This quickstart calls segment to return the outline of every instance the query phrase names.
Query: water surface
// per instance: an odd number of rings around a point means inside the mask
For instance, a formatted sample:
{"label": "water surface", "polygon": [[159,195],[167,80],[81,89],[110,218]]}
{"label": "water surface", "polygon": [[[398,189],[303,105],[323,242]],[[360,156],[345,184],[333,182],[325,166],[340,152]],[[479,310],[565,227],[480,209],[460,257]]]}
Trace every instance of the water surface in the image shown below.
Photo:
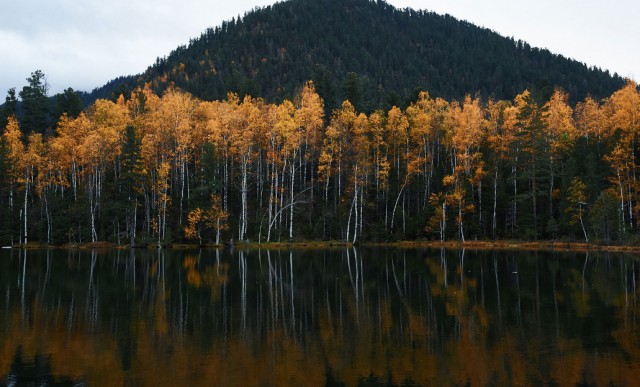
{"label": "water surface", "polygon": [[129,251],[0,250],[0,384],[97,385],[156,386],[160,385],[299,386],[420,385],[428,386],[583,385],[632,386],[640,384],[640,334],[637,281],[640,263],[634,256],[607,254],[390,249]]}

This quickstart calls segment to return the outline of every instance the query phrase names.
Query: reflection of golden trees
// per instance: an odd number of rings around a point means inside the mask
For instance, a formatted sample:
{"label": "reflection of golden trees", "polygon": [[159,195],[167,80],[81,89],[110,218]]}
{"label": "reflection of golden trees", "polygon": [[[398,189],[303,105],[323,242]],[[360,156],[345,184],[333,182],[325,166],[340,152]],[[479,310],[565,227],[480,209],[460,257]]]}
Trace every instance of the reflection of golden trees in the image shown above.
{"label": "reflection of golden trees", "polygon": [[211,291],[211,301],[214,302],[219,301],[220,297],[220,289],[229,283],[229,274],[228,276],[229,267],[229,263],[216,263],[212,265],[201,265],[205,267],[202,269],[198,267],[198,256],[186,255],[183,261],[183,266],[187,273],[187,278],[189,285],[198,288],[205,286],[209,287]]}
{"label": "reflection of golden trees", "polygon": [[[494,263],[477,259],[474,253],[447,252],[440,256],[413,257],[406,263],[394,257],[378,264],[378,277],[372,277],[366,266],[350,256],[353,274],[367,276],[359,281],[330,275],[317,283],[312,297],[301,284],[288,278],[290,260],[271,257],[275,277],[265,273],[249,279],[247,320],[260,319],[243,329],[239,323],[239,277],[233,262],[186,253],[174,267],[162,258],[151,261],[141,275],[149,278],[148,289],[129,306],[132,312],[126,326],[113,326],[112,317],[105,314],[97,323],[84,313],[85,306],[80,302],[73,317],[37,296],[22,310],[17,300],[0,313],[0,378],[8,374],[16,349],[21,346],[25,360],[41,355],[50,357],[53,376],[82,380],[91,385],[324,385],[327,364],[334,378],[351,386],[372,375],[384,382],[390,376],[397,385],[408,379],[420,385],[538,385],[553,381],[564,387],[584,383],[603,385],[635,385],[640,367],[640,335],[634,316],[638,294],[629,278],[637,268],[634,263],[611,271],[629,282],[598,281],[595,273],[601,269],[595,259],[578,259],[571,267],[540,264],[540,277],[554,275],[541,283],[541,297],[559,302],[559,320],[543,321],[531,309],[532,277],[525,276],[526,262],[519,262],[523,312],[515,309],[515,287],[503,276],[499,277],[503,288],[502,311],[496,310]],[[586,347],[571,325],[590,318],[596,301],[615,311],[610,339],[596,348]],[[268,280],[278,294],[278,317],[272,315]],[[221,308],[229,309],[225,328],[210,325],[205,320],[220,319]],[[506,271],[507,261],[495,260],[495,272]],[[290,302],[296,303],[296,324],[290,323]],[[190,306],[176,306],[178,294],[182,292]],[[175,309],[186,310],[187,330],[180,328],[182,312]],[[248,259],[249,272],[258,271],[258,261]],[[130,356],[127,369],[123,369],[124,356]],[[508,268],[509,279],[519,275]],[[486,295],[486,302],[481,302],[480,292]],[[341,265],[335,271],[348,272]]]}

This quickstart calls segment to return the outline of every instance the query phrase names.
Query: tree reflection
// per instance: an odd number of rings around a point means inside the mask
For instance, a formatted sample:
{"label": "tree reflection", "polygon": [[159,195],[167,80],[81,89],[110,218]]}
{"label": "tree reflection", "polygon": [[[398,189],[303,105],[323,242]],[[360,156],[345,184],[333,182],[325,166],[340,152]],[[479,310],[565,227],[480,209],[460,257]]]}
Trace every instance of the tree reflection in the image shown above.
{"label": "tree reflection", "polygon": [[0,258],[0,288],[4,290],[0,312],[0,382],[7,384],[30,375],[42,375],[41,379],[20,379],[28,382],[54,384],[75,381],[89,384],[184,385],[483,385],[594,384],[633,385],[640,366],[640,334],[637,323],[637,262],[636,258],[593,253],[482,252],[467,250],[348,249],[324,250],[201,250],[180,252],[166,251],[9,251]]}

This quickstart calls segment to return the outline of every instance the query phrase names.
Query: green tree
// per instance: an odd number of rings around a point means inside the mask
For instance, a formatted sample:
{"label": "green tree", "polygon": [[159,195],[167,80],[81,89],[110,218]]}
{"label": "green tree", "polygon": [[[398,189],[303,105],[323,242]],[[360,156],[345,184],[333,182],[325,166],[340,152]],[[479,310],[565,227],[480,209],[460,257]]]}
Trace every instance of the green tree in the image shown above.
{"label": "green tree", "polygon": [[620,236],[622,229],[621,225],[619,224],[620,220],[617,193],[614,187],[609,189],[602,191],[592,206],[589,212],[589,218],[595,237],[607,245],[618,236]]}
{"label": "green tree", "polygon": [[575,177],[571,182],[567,195],[568,205],[564,212],[569,216],[569,224],[574,225],[580,223],[584,236],[585,242],[589,242],[589,238],[587,232],[584,222],[585,212],[587,204],[586,187],[585,183],[579,177]]}
{"label": "green tree", "polygon": [[19,95],[22,100],[22,114],[21,127],[24,133],[28,133],[35,132],[44,134],[49,128],[50,112],[49,101],[47,96],[48,86],[44,73],[40,70],[31,73],[31,77],[27,78],[28,85],[23,87],[22,91],[19,92]]}
{"label": "green tree", "polygon": [[122,146],[120,183],[118,188],[119,198],[124,205],[124,212],[126,215],[126,229],[131,245],[135,245],[137,222],[138,215],[137,214],[139,203],[142,202],[141,196],[143,192],[144,176],[144,170],[142,165],[141,146],[141,140],[134,125],[127,125],[125,132],[125,138]]}
{"label": "green tree", "polygon": [[352,104],[356,111],[363,111],[364,93],[361,80],[357,73],[353,72],[347,73],[343,82],[343,89],[344,99],[349,101]]}
{"label": "green tree", "polygon": [[533,97],[529,91],[526,90],[515,98],[515,105],[518,110],[517,117],[516,146],[519,151],[519,158],[518,163],[522,169],[520,177],[525,179],[524,185],[530,187],[528,192],[522,199],[531,199],[531,221],[524,221],[530,227],[529,231],[534,240],[538,238],[539,225],[546,224],[539,220],[541,203],[538,199],[542,193],[540,175],[549,169],[544,165],[547,161],[548,145],[546,128],[542,119],[544,111]]}
{"label": "green tree", "polygon": [[15,88],[8,89],[7,97],[5,98],[5,102],[0,110],[0,129],[4,129],[8,123],[8,118],[11,116],[17,116],[17,111],[18,101],[16,97],[16,92]]}
{"label": "green tree", "polygon": [[79,94],[71,88],[68,88],[63,91],[65,92],[55,95],[55,117],[57,121],[62,115],[66,113],[68,117],[72,118],[76,118],[82,111],[83,106],[82,101]]}

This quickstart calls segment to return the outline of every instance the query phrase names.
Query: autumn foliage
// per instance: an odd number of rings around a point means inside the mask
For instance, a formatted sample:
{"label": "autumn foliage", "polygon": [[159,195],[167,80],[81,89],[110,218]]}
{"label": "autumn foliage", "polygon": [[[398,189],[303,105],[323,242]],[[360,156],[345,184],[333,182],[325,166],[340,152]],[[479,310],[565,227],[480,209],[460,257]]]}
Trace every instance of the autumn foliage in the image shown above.
{"label": "autumn foliage", "polygon": [[309,81],[292,101],[277,103],[231,94],[223,101],[203,101],[173,87],[158,97],[148,87],[134,91],[129,99],[99,100],[76,118],[62,116],[52,136],[22,132],[16,119],[10,118],[0,141],[0,243],[15,244],[36,241],[56,244],[106,240],[123,244],[155,243],[159,245],[188,240],[210,243],[233,239],[259,241],[314,239],[328,240],[459,239],[515,238],[526,239],[576,238],[606,242],[628,240],[638,228],[640,212],[640,184],[636,178],[640,101],[637,85],[631,82],[602,102],[589,98],[571,107],[566,93],[558,90],[544,101],[525,90],[512,101],[485,101],[467,96],[463,101],[447,101],[422,92],[411,106],[363,114],[347,100],[327,118],[323,102]]}

